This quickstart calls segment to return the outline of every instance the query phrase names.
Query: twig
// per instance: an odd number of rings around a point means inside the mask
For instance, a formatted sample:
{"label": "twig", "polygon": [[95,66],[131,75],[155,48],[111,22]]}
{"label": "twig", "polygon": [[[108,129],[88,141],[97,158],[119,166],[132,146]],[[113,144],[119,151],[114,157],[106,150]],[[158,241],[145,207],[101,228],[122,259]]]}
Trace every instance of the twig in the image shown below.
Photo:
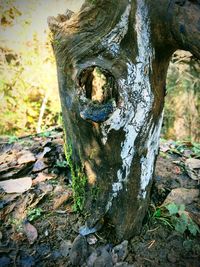
{"label": "twig", "polygon": [[46,107],[47,102],[48,98],[47,94],[45,94],[45,98],[44,96],[41,107],[38,121],[37,128],[37,133],[40,133],[41,131],[42,120],[43,118]]}
{"label": "twig", "polygon": [[149,249],[155,244],[156,240],[153,240],[149,242],[149,244],[148,249]]}

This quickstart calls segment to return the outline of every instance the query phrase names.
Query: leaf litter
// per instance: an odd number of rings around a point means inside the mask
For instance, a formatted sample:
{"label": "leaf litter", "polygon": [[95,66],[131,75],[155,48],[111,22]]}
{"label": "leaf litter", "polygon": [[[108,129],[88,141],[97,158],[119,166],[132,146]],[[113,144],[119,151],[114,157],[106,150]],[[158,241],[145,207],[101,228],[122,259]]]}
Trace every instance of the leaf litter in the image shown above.
{"label": "leaf litter", "polygon": [[[2,189],[0,193],[0,235],[0,242],[2,246],[0,250],[0,266],[72,266],[70,260],[77,262],[77,258],[71,255],[77,255],[76,247],[80,247],[86,262],[81,266],[94,266],[99,263],[111,266],[132,266],[136,267],[143,266],[189,266],[198,267],[200,260],[200,238],[198,233],[193,236],[190,232],[195,231],[195,227],[190,224],[190,219],[200,226],[200,207],[198,178],[193,179],[186,168],[195,172],[199,170],[199,158],[200,152],[198,144],[169,141],[161,142],[161,152],[157,162],[155,179],[152,194],[152,201],[148,211],[150,215],[146,218],[140,235],[135,237],[128,241],[116,242],[109,229],[88,235],[87,239],[77,238],[77,230],[83,223],[83,218],[73,210],[72,190],[70,184],[70,174],[63,150],[63,134],[61,128],[47,134],[43,134],[32,137],[30,143],[30,137],[19,139],[14,143],[4,145],[0,156],[0,182],[12,184],[12,190],[7,193]],[[184,234],[177,232],[174,226],[170,227],[166,225],[164,220],[157,221],[151,214],[152,204],[157,210],[157,216],[161,216],[157,209],[167,201],[172,215],[183,219],[182,225],[177,223],[176,228],[185,231]],[[178,210],[172,203],[184,204],[184,211]],[[187,228],[184,227],[184,216],[187,216]],[[21,189],[20,193],[10,193],[16,191]],[[30,185],[25,186],[27,180]],[[79,265],[83,260],[79,258]]]}

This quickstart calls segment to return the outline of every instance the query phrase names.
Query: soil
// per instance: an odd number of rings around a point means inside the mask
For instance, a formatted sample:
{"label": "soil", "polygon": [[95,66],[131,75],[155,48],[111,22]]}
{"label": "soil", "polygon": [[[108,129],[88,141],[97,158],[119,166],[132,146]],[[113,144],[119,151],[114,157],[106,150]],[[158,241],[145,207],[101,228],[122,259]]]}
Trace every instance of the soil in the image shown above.
{"label": "soil", "polygon": [[[63,134],[60,128],[47,133],[13,140],[1,139],[0,144],[0,182],[12,179],[27,178],[32,180],[32,186],[19,193],[7,193],[2,189],[0,193],[0,267],[13,266],[21,266],[25,267],[38,266],[72,266],[73,256],[69,254],[74,240],[78,235],[78,229],[83,223],[82,218],[78,213],[73,211],[73,202],[69,171],[63,150]],[[200,233],[192,234],[189,228],[183,233],[176,230],[170,216],[161,215],[155,212],[166,208],[161,208],[169,193],[176,188],[199,189],[199,181],[188,176],[184,163],[187,157],[185,151],[180,153],[173,144],[168,142],[163,150],[158,157],[156,166],[155,179],[152,191],[152,198],[147,215],[145,218],[141,234],[129,240],[127,249],[115,265],[107,260],[109,255],[113,256],[113,249],[116,245],[109,233],[109,227],[105,230],[94,233],[86,238],[87,253],[86,264],[83,259],[74,263],[74,266],[123,266],[146,267],[154,266],[169,267],[200,267]],[[200,199],[191,197],[185,201],[185,210],[197,227],[200,222]],[[102,261],[89,265],[88,260],[89,254],[98,255],[102,250],[107,251]],[[181,214],[175,214],[176,219]]]}

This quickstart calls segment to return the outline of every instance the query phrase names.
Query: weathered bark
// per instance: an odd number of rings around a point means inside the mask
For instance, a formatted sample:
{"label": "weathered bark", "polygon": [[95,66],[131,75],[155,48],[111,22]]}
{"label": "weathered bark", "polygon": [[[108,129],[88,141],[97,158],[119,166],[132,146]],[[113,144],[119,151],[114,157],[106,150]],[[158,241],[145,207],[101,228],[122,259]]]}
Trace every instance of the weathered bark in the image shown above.
{"label": "weathered bark", "polygon": [[75,200],[86,215],[86,225],[79,231],[84,235],[97,230],[101,223],[108,221],[113,227],[118,239],[129,238],[139,231],[148,205],[156,155],[158,151],[158,143],[162,120],[162,114],[164,103],[166,75],[169,61],[172,54],[178,48],[190,50],[195,56],[200,57],[200,45],[199,22],[200,6],[198,1],[140,0],[98,0],[94,1],[86,1],[78,14],[69,14],[49,19],[49,24],[54,36],[53,46],[57,62],[58,77],[66,138],[66,153],[71,166]]}

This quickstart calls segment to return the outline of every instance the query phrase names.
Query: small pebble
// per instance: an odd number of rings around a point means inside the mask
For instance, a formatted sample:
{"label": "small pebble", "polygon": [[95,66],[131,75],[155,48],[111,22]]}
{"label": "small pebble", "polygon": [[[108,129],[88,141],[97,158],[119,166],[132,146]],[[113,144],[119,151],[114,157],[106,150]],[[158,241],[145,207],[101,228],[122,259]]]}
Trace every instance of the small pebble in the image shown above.
{"label": "small pebble", "polygon": [[124,261],[125,257],[126,258],[128,254],[128,241],[126,240],[125,239],[122,243],[116,246],[112,249],[112,258],[114,263],[115,263],[119,262]]}
{"label": "small pebble", "polygon": [[91,234],[92,235],[87,236],[87,241],[89,245],[93,245],[97,243],[98,240],[97,240],[96,236]]}
{"label": "small pebble", "polygon": [[94,267],[103,267],[103,266],[107,267],[111,267],[113,266],[113,262],[112,257],[106,249],[105,248],[101,250],[100,253],[101,253],[96,259],[94,263]]}
{"label": "small pebble", "polygon": [[172,250],[168,253],[167,258],[170,263],[176,263],[178,258],[177,259],[177,255],[175,251],[173,250]]}
{"label": "small pebble", "polygon": [[87,267],[93,267],[94,266],[94,262],[96,261],[98,254],[96,250],[93,252],[92,252],[87,260]]}
{"label": "small pebble", "polygon": [[80,235],[78,235],[75,239],[72,245],[72,249],[71,249],[69,254],[72,265],[77,266],[82,265],[84,263],[88,256],[88,245],[85,237]]}
{"label": "small pebble", "polygon": [[64,241],[66,240],[62,241],[60,247],[60,251],[63,257],[68,257],[71,249],[72,249],[72,242],[70,240]]}

